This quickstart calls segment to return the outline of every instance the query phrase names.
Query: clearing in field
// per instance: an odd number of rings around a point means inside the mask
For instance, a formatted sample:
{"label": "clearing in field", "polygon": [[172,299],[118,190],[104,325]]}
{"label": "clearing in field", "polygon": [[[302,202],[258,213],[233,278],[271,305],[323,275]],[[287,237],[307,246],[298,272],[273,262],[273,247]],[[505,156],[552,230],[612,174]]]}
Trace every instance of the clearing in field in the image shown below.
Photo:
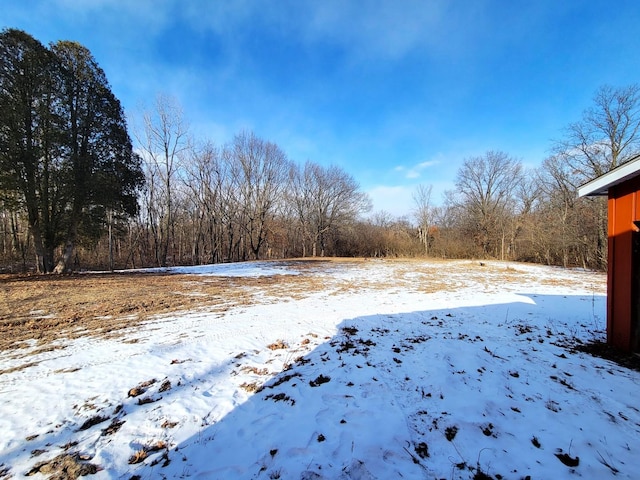
{"label": "clearing in field", "polygon": [[606,278],[599,273],[511,263],[335,260],[316,261],[256,262],[201,267],[59,277],[0,277],[0,479],[32,475],[36,478],[181,478],[200,475],[210,478],[293,478],[310,479],[359,478],[560,478],[574,474],[587,478],[635,478],[640,466],[640,406],[637,399],[640,372],[578,351],[583,344],[603,339]]}

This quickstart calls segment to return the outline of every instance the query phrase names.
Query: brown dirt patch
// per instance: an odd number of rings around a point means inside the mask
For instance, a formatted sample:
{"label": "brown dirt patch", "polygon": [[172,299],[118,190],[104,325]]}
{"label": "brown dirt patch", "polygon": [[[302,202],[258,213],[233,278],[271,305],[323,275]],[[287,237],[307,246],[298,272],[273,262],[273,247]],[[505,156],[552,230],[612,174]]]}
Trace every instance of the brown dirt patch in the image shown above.
{"label": "brown dirt patch", "polygon": [[77,453],[72,454],[63,454],[56,457],[54,459],[36,464],[26,475],[31,476],[38,473],[47,475],[51,474],[50,478],[69,480],[74,480],[81,476],[85,476],[94,474],[101,470],[99,466],[87,462],[83,456]]}
{"label": "brown dirt patch", "polygon": [[633,370],[640,371],[640,356],[634,353],[621,351],[606,343],[601,341],[594,341],[594,342],[583,344],[579,344],[573,347],[573,350],[582,352],[611,361],[626,368]]}
{"label": "brown dirt patch", "polygon": [[[290,301],[325,291],[338,295],[366,289],[394,289],[427,293],[462,288],[471,281],[481,282],[489,288],[506,284],[516,278],[521,280],[532,275],[501,264],[496,266],[466,261],[431,260],[425,265],[423,260],[403,259],[396,260],[318,258],[273,262],[279,265],[287,265],[300,274],[257,277],[230,277],[138,272],[59,275],[0,275],[0,352],[30,346],[30,354],[61,348],[65,345],[51,342],[63,338],[70,339],[89,336],[108,338],[121,337],[132,332],[135,327],[158,316],[186,311],[202,310],[222,313],[233,307],[257,303]],[[394,264],[393,274],[389,276],[372,276],[365,281],[324,274],[329,270],[336,268],[370,269],[385,268],[385,264]],[[139,341],[135,337],[121,340],[133,342]]]}
{"label": "brown dirt patch", "polygon": [[[24,346],[23,342],[33,339],[40,345],[61,335],[72,338],[88,334],[99,334],[103,335],[130,327],[152,315],[190,308],[212,300],[210,296],[204,298],[184,296],[178,293],[186,279],[180,276],[145,274],[109,274],[54,276],[49,275],[29,276],[0,275],[0,350]],[[208,290],[216,290],[215,284]]]}
{"label": "brown dirt patch", "polygon": [[36,352],[58,348],[47,344],[56,339],[89,336],[111,337],[123,335],[127,330],[158,315],[201,309],[222,312],[233,306],[265,301],[270,296],[282,301],[303,297],[326,287],[322,279],[313,274],[317,269],[326,267],[328,260],[290,262],[301,275],[277,275],[253,278],[247,277],[227,277],[150,273],[116,273],[57,275],[0,275],[0,352],[27,346],[26,342],[35,341]]}

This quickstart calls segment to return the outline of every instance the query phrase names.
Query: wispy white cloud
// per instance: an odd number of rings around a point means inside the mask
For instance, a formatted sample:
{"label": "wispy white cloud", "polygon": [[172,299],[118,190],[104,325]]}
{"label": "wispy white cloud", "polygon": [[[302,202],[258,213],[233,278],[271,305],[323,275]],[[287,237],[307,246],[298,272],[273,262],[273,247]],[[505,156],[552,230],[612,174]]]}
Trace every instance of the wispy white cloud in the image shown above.
{"label": "wispy white cloud", "polygon": [[[534,164],[545,157],[545,149],[562,126],[575,119],[589,103],[595,82],[602,81],[602,72],[608,72],[607,83],[624,84],[638,77],[636,64],[626,61],[633,47],[633,8],[625,8],[603,23],[597,7],[586,7],[580,2],[520,2],[428,0],[335,0],[279,0],[268,5],[254,0],[213,1],[195,0],[11,0],[2,5],[2,26],[24,29],[44,43],[61,39],[77,40],[91,50],[128,113],[134,114],[138,103],[150,103],[158,92],[174,95],[183,105],[194,134],[223,143],[244,128],[280,145],[294,161],[341,164],[371,191],[376,207],[399,213],[412,204],[411,193],[416,184],[434,185],[434,198],[444,188],[435,188],[439,182],[452,181],[463,159],[497,147]],[[578,23],[573,13],[587,11]],[[374,182],[407,186],[374,186]],[[625,64],[625,69],[606,67]],[[621,24],[627,28],[609,28]]]}
{"label": "wispy white cloud", "polygon": [[351,51],[366,58],[374,56],[392,59],[401,57],[414,49],[432,41],[445,15],[448,2],[439,0],[427,2],[421,1],[411,1],[403,2],[401,7],[395,2],[377,2],[374,9],[371,5],[360,1],[348,1],[334,0],[332,1],[314,2],[309,5],[311,10],[305,30],[308,39],[312,41],[334,41],[349,47]]}
{"label": "wispy white cloud", "polygon": [[256,26],[278,32],[282,36],[292,37],[311,46],[324,45],[333,45],[339,48],[353,60],[369,61],[375,58],[383,60],[398,59],[419,48],[450,44],[446,39],[452,4],[446,0],[408,0],[399,5],[394,1],[363,2],[359,0],[302,0],[277,2],[266,8],[262,3],[245,0],[236,0],[232,2],[202,2],[197,1],[185,2],[181,7],[181,13],[192,25],[223,35],[246,35],[248,26]]}
{"label": "wispy white cloud", "polygon": [[[51,2],[39,2],[39,8],[48,9],[54,9],[59,15],[69,19],[74,19],[77,25],[86,22],[88,28],[96,30],[110,30],[112,34],[112,40],[117,41],[129,38],[130,35],[135,35],[140,38],[151,37],[174,20],[173,8],[170,3],[158,2],[154,0],[55,0]],[[118,29],[113,30],[116,25]]]}
{"label": "wispy white cloud", "polygon": [[420,178],[425,170],[440,164],[442,160],[440,155],[433,159],[424,161],[408,167],[402,166],[397,166],[393,169],[397,172],[403,174],[406,179],[416,179]]}

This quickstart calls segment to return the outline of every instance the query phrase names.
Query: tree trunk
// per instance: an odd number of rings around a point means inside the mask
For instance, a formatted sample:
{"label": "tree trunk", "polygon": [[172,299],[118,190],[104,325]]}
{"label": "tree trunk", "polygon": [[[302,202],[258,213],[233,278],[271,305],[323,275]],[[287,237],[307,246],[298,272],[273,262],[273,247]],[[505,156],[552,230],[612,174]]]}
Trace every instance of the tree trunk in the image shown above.
{"label": "tree trunk", "polygon": [[34,241],[34,245],[36,258],[36,269],[37,273],[49,273],[50,269],[47,264],[42,237],[39,230],[36,226],[32,226],[31,230]]}
{"label": "tree trunk", "polygon": [[69,238],[66,242],[62,257],[61,257],[53,271],[54,273],[58,274],[67,273],[70,269],[71,261],[75,247],[75,239]]}
{"label": "tree trunk", "polygon": [[112,225],[113,215],[111,211],[109,211],[107,216],[108,220],[108,240],[109,270],[112,271],[114,270],[114,261],[113,242],[113,238]]}
{"label": "tree trunk", "polygon": [[71,222],[67,236],[63,253],[61,258],[58,262],[53,272],[57,274],[66,273],[70,270],[71,260],[75,249],[76,241],[78,234],[78,220],[81,208],[76,207],[72,216]]}

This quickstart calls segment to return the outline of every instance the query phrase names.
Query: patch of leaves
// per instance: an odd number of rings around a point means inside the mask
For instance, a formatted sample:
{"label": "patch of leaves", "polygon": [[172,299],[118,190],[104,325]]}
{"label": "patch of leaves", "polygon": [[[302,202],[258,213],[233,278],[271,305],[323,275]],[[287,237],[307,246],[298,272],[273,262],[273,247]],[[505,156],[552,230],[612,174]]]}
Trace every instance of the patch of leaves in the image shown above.
{"label": "patch of leaves", "polygon": [[521,335],[533,332],[531,325],[519,324],[514,326],[517,331],[516,335]]}
{"label": "patch of leaves", "polygon": [[163,397],[153,398],[152,396],[148,396],[143,398],[138,399],[137,405],[143,405],[156,402],[157,401],[161,399]]}
{"label": "patch of leaves", "polygon": [[269,388],[273,388],[278,386],[286,382],[287,382],[296,377],[300,377],[300,373],[293,373],[291,374],[283,375],[274,381],[269,385],[266,386]]}
{"label": "patch of leaves", "polygon": [[294,361],[297,365],[301,365],[302,366],[307,364],[311,362],[311,359],[307,358],[305,358],[301,356],[301,357],[296,358]]}
{"label": "patch of leaves", "polygon": [[174,422],[167,420],[166,420],[161,424],[161,428],[173,428],[178,425],[178,422]]}
{"label": "patch of leaves", "polygon": [[411,337],[407,338],[406,341],[413,344],[417,344],[422,343],[428,341],[431,337],[424,335],[420,335],[422,336]]}
{"label": "patch of leaves", "polygon": [[137,464],[142,462],[147,458],[148,454],[148,453],[145,449],[141,449],[137,451],[129,458],[128,463],[131,464]]}
{"label": "patch of leaves", "polygon": [[129,390],[128,395],[128,397],[136,397],[145,393],[149,386],[150,386],[156,382],[156,379],[150,379],[150,380],[143,382],[139,384],[135,387]]}
{"label": "patch of leaves", "polygon": [[579,464],[579,457],[572,457],[568,454],[559,449],[559,450],[555,455],[562,463],[568,467],[569,467],[573,468],[578,466]]}
{"label": "patch of leaves", "polygon": [[167,450],[168,446],[166,442],[162,441],[158,441],[150,445],[143,446],[140,450],[136,451],[129,459],[128,464],[135,464],[140,463],[146,459],[150,453],[156,452],[162,450]]}
{"label": "patch of leaves", "polygon": [[478,468],[474,474],[473,479],[474,480],[493,480],[495,479],[484,472],[479,468]]}
{"label": "patch of leaves", "polygon": [[595,341],[587,343],[579,344],[572,347],[572,351],[577,351],[585,353],[617,363],[619,365],[632,370],[640,371],[640,357],[632,353],[622,351],[613,347],[605,342],[599,341]]}
{"label": "patch of leaves", "polygon": [[450,426],[445,429],[445,438],[449,441],[453,441],[456,436],[458,431],[458,427],[456,426]]}
{"label": "patch of leaves", "polygon": [[256,375],[264,376],[269,374],[269,370],[266,368],[259,368],[255,366],[245,366],[240,369],[244,372],[252,373]]}
{"label": "patch of leaves", "polygon": [[275,342],[267,346],[270,350],[274,350],[285,349],[289,348],[289,345],[283,340],[280,339]]}
{"label": "patch of leaves", "polygon": [[96,415],[92,417],[91,417],[84,422],[78,429],[78,431],[83,431],[88,429],[92,427],[109,419],[109,416]]}
{"label": "patch of leaves", "polygon": [[50,460],[38,463],[30,470],[26,474],[26,476],[32,476],[38,474],[49,475],[49,478],[60,479],[76,479],[81,476],[91,475],[97,473],[101,468],[97,465],[86,462],[88,459],[78,453],[71,454],[61,454]]}
{"label": "patch of leaves", "polygon": [[355,335],[358,333],[358,329],[355,327],[343,327],[342,330],[346,335]]}
{"label": "patch of leaves", "polygon": [[279,393],[277,394],[270,394],[265,397],[265,401],[267,399],[271,399],[277,402],[280,401],[284,401],[289,402],[292,406],[295,405],[295,400],[290,397],[284,393]]}
{"label": "patch of leaves", "polygon": [[372,328],[371,331],[372,333],[376,333],[380,336],[383,336],[390,333],[390,331],[389,329],[376,327],[377,328]]}
{"label": "patch of leaves", "polygon": [[77,441],[71,441],[60,447],[65,451],[66,451],[73,447],[74,447],[79,444],[78,443]]}
{"label": "patch of leaves", "polygon": [[556,413],[560,411],[562,409],[559,407],[559,403],[555,401],[550,399],[545,404],[545,406],[547,409]]}
{"label": "patch of leaves", "polygon": [[312,387],[316,387],[322,384],[327,383],[332,379],[328,376],[325,376],[321,374],[316,378],[316,379],[309,382],[310,386]]}
{"label": "patch of leaves", "polygon": [[258,393],[263,390],[263,386],[258,384],[257,382],[253,382],[249,383],[245,382],[240,385],[242,389],[249,393]]}
{"label": "patch of leaves", "polygon": [[419,442],[415,447],[415,451],[418,456],[423,459],[427,458],[430,456],[428,448],[428,445],[424,442]]}
{"label": "patch of leaves", "polygon": [[101,436],[105,436],[115,434],[122,426],[125,422],[124,420],[113,419],[109,426],[102,430]]}
{"label": "patch of leaves", "polygon": [[[362,354],[362,352],[368,352],[371,348],[368,348],[376,345],[376,343],[370,339],[365,340],[358,338],[354,339],[348,338],[340,343],[340,345],[336,350],[337,353],[344,353],[353,350],[353,355]],[[337,344],[337,342],[330,344],[335,347]],[[363,346],[362,351],[357,346]],[[354,329],[356,332],[358,331]]]}
{"label": "patch of leaves", "polygon": [[490,423],[486,425],[481,427],[482,433],[486,436],[492,436],[496,437],[493,430],[494,427],[492,423]]}
{"label": "patch of leaves", "polygon": [[339,348],[335,351],[338,353],[344,353],[356,348],[356,345],[350,340],[346,340],[341,343]]}

